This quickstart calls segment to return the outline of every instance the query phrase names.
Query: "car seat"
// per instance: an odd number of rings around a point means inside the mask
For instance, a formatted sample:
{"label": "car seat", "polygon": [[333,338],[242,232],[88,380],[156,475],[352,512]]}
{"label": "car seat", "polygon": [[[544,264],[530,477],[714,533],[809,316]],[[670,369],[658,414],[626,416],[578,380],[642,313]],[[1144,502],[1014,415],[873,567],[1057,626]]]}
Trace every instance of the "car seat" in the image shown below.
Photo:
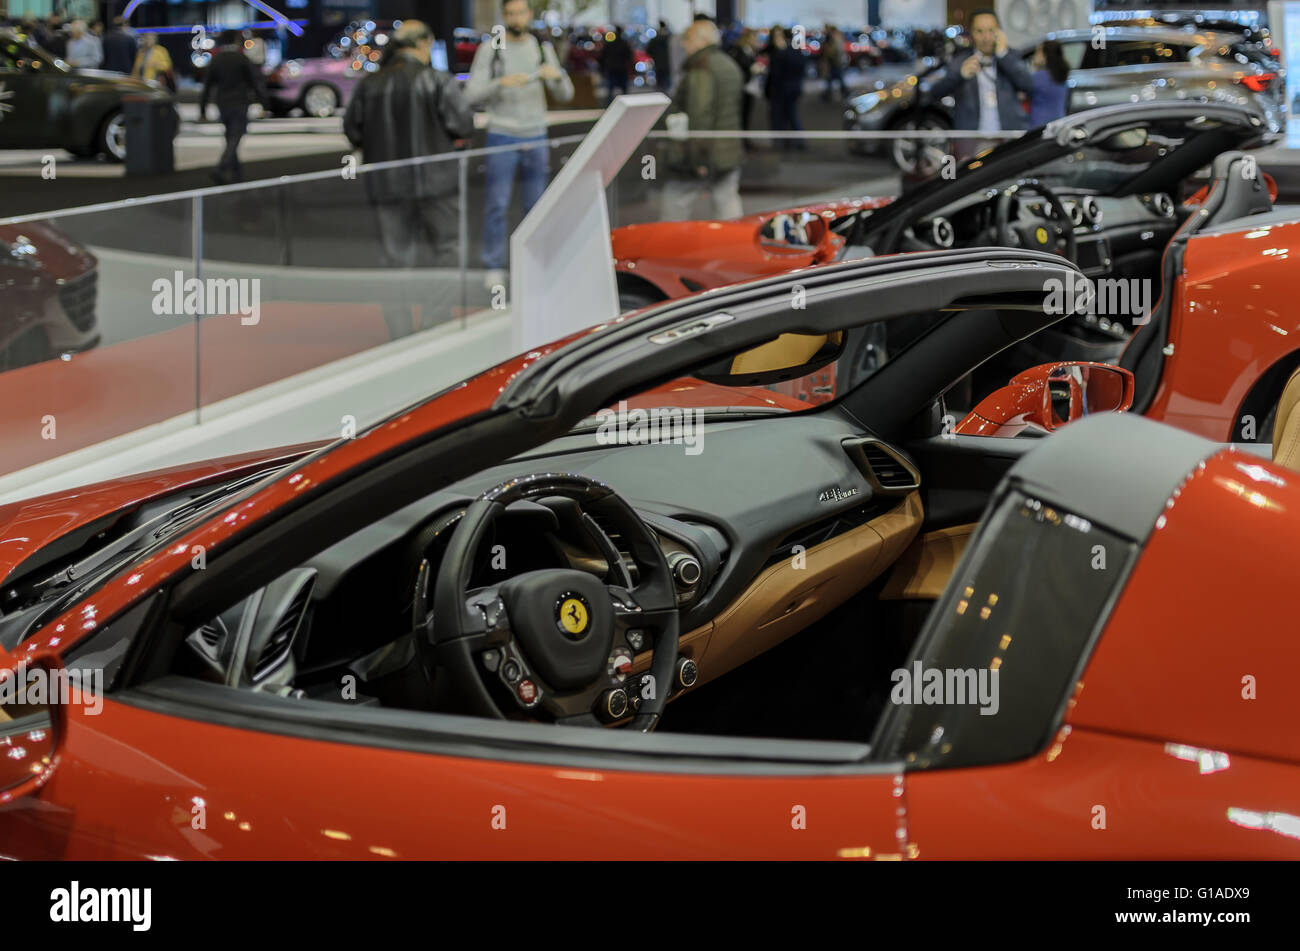
{"label": "car seat", "polygon": [[1181,271],[1187,240],[1212,225],[1272,210],[1272,204],[1264,177],[1256,168],[1254,175],[1248,175],[1253,158],[1240,151],[1229,151],[1218,156],[1212,166],[1211,182],[1202,205],[1184,220],[1166,246],[1161,263],[1161,292],[1146,324],[1136,330],[1120,357],[1119,365],[1133,372],[1136,380],[1133,412],[1145,412],[1155,395],[1162,373],[1164,350],[1167,341],[1175,287]]}
{"label": "car seat", "polygon": [[1288,468],[1300,471],[1300,368],[1289,377],[1277,407],[1273,432],[1273,461]]}

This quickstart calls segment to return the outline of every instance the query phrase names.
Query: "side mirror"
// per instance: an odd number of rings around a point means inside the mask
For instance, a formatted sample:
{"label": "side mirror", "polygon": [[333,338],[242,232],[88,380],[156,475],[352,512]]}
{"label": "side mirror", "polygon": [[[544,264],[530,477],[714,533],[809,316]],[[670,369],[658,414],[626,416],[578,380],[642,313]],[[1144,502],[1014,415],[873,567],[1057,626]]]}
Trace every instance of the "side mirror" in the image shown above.
{"label": "side mirror", "polygon": [[821,264],[835,261],[846,244],[845,238],[828,229],[813,252],[814,263]]}
{"label": "side mirror", "polygon": [[59,711],[62,668],[54,658],[26,659],[12,665],[0,666],[0,806],[38,790],[52,775],[56,763],[58,745],[63,724]]}
{"label": "side mirror", "polygon": [[1009,384],[986,397],[954,429],[957,434],[1011,437],[1026,431],[1051,432],[1071,421],[1097,413],[1125,412],[1131,407],[1135,390],[1134,375],[1128,370],[1107,364],[1084,362],[1064,362],[1039,365],[1016,375]]}

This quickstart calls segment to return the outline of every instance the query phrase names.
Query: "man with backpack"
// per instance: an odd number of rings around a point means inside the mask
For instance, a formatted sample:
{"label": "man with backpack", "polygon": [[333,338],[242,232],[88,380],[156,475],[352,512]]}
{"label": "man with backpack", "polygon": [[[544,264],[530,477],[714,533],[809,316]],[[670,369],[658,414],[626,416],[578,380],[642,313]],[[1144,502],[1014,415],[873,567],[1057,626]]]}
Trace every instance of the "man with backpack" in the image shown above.
{"label": "man with backpack", "polygon": [[495,35],[478,46],[464,93],[471,104],[487,108],[487,147],[516,146],[487,156],[483,262],[486,270],[485,283],[489,288],[505,283],[507,217],[516,178],[522,177],[522,196],[525,216],[540,198],[548,183],[549,149],[547,142],[547,92],[558,104],[570,102],[575,90],[550,43],[542,44],[529,31],[532,15],[529,0],[505,0],[501,9],[505,30],[503,43]]}

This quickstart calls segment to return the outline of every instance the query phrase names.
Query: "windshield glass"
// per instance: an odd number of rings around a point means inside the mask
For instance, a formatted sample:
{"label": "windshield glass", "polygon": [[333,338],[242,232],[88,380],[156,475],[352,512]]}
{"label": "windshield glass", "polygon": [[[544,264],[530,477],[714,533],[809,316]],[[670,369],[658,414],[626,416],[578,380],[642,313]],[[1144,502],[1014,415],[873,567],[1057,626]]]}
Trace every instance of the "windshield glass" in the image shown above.
{"label": "windshield glass", "polygon": [[122,526],[106,529],[90,544],[54,561],[24,571],[21,567],[2,589],[8,617],[16,618],[16,623],[0,630],[0,646],[8,649],[36,631],[75,599],[103,583],[125,564],[193,525],[221,504],[253,491],[263,483],[280,475],[285,467],[276,467],[232,480],[181,499],[148,504],[121,519]]}
{"label": "windshield glass", "polygon": [[[624,420],[623,413],[655,409],[673,409],[701,414],[708,419],[794,413],[818,408],[864,382],[944,317],[936,314],[914,314],[852,328],[834,336],[841,337],[818,352],[832,357],[823,365],[776,383],[730,385],[711,375],[681,377],[638,394],[585,419],[574,432],[599,431],[601,426]],[[790,340],[801,335],[788,334],[774,342],[776,359],[794,367],[806,359],[817,359],[806,352],[816,344],[805,339]],[[754,370],[745,364],[761,350],[770,355],[774,351],[755,348],[729,357],[723,368],[735,372]]]}
{"label": "windshield glass", "polygon": [[1187,124],[1180,122],[1137,125],[1096,143],[1090,143],[1043,165],[1035,171],[1035,177],[1049,186],[1074,192],[1088,192],[1101,195],[1117,192],[1156,163],[1210,130],[1220,128],[1218,123],[1204,122],[1189,136]]}

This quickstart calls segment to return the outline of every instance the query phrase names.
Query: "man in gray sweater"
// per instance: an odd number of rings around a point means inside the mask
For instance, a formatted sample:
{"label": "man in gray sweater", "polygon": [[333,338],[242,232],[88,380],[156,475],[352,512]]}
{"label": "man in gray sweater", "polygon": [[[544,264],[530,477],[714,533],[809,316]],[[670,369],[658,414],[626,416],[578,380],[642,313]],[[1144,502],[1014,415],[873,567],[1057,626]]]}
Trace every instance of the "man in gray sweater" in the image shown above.
{"label": "man in gray sweater", "polygon": [[487,107],[487,147],[516,146],[487,156],[483,263],[487,271],[485,282],[489,288],[505,283],[507,217],[516,178],[522,173],[522,195],[525,215],[533,207],[547,186],[549,166],[546,114],[547,108],[546,91],[560,104],[573,99],[573,83],[561,68],[552,45],[540,43],[528,30],[532,15],[529,0],[505,0],[502,9],[505,37],[494,36],[478,46],[464,93],[471,104]]}

